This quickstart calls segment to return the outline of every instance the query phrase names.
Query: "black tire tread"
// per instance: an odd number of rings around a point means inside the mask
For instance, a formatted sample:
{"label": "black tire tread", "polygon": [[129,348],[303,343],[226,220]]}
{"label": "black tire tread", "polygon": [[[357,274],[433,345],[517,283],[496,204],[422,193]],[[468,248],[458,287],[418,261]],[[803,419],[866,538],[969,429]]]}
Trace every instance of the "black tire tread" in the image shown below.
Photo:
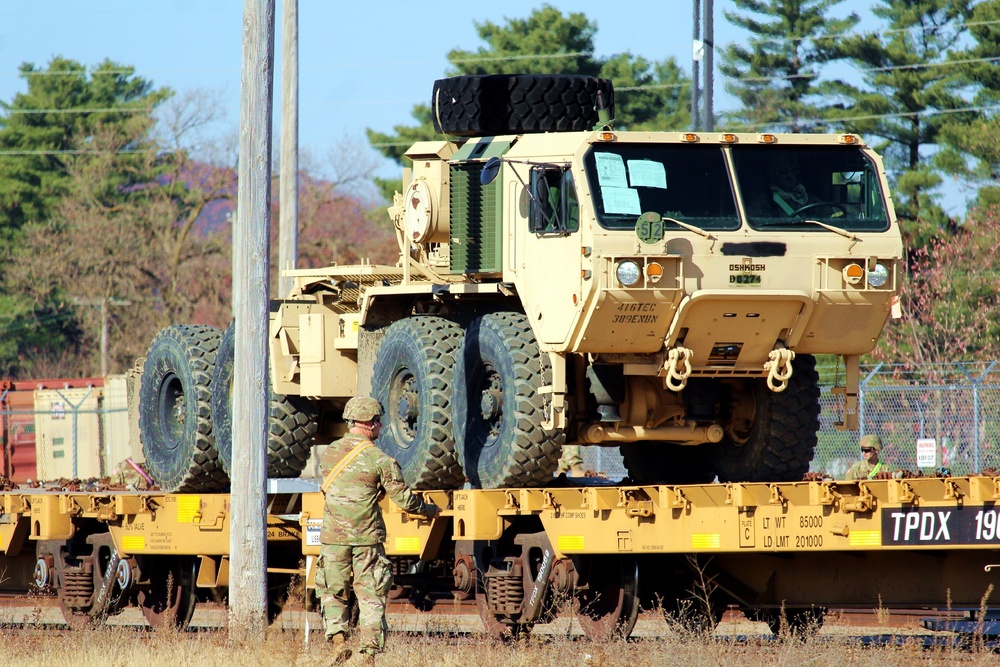
{"label": "black tire tread", "polygon": [[459,458],[474,487],[487,488],[536,487],[549,483],[557,467],[565,434],[560,430],[547,430],[542,428],[545,407],[544,400],[538,389],[551,383],[551,371],[547,356],[540,353],[536,339],[525,314],[510,312],[497,312],[479,318],[480,326],[492,329],[503,340],[517,370],[514,374],[515,392],[519,400],[514,413],[510,418],[513,428],[513,448],[509,455],[507,467],[498,477],[482,479],[477,471],[469,471],[462,442],[458,444]]}
{"label": "black tire tread", "polygon": [[[221,334],[219,328],[203,325],[174,325],[161,330],[150,344],[141,383],[140,394],[140,429],[149,472],[161,490],[171,493],[222,491],[228,489],[228,475],[223,471],[215,444],[211,411],[211,389],[212,371]],[[160,388],[155,369],[157,362],[163,355],[167,346],[179,345],[183,351],[194,382],[194,387],[185,387],[185,400],[195,399],[196,425],[191,442],[181,443],[182,450],[171,466],[156,450],[160,442],[154,423],[157,415],[155,403]],[[183,456],[188,457],[183,466],[179,459]]]}
{"label": "black tire tread", "polygon": [[[455,356],[461,344],[464,330],[454,322],[437,316],[414,316],[393,323],[388,329],[380,344],[373,373],[373,394],[388,414],[390,407],[388,401],[390,375],[384,384],[379,378],[389,372],[383,352],[401,335],[419,342],[419,352],[424,355],[420,362],[427,374],[424,390],[429,392],[429,400],[421,404],[431,411],[421,423],[425,426],[418,435],[418,454],[412,462],[400,461],[405,480],[412,487],[418,489],[455,489],[461,487],[465,479],[455,451],[455,442],[452,430],[451,409],[452,378],[455,365]],[[386,423],[389,415],[383,415],[383,431],[376,444],[390,455],[394,455],[393,448],[398,446],[387,442],[391,430]]]}
{"label": "black tire tread", "polygon": [[[720,444],[714,461],[720,482],[767,482],[800,481],[808,470],[816,448],[819,425],[820,403],[819,379],[813,355],[797,355],[793,363],[793,373],[785,390],[779,394],[763,388],[768,394],[769,407],[766,411],[765,424],[754,424],[755,438],[740,449],[750,448],[743,457],[733,455],[735,448],[725,442]],[[762,384],[765,380],[753,380]]]}
{"label": "black tire tread", "polygon": [[[269,388],[267,459],[267,478],[297,478],[307,465],[318,426],[318,409],[311,400],[299,396],[278,394]],[[235,322],[231,321],[221,337],[213,371],[212,400],[212,409],[216,440],[221,463],[227,475],[231,473],[232,451],[232,430],[231,397],[232,392]]]}
{"label": "black tire tread", "polygon": [[267,460],[267,474],[269,478],[291,478],[298,477],[307,465],[314,439],[318,429],[318,410],[312,401],[301,396],[276,394],[271,390],[269,405],[269,430]]}
{"label": "black tire tread", "polygon": [[615,112],[612,80],[580,75],[497,74],[460,76],[437,80],[434,85],[432,101],[435,131],[456,136],[478,136],[566,131],[583,131],[592,129],[599,121],[595,106],[598,89],[602,92],[612,117]]}

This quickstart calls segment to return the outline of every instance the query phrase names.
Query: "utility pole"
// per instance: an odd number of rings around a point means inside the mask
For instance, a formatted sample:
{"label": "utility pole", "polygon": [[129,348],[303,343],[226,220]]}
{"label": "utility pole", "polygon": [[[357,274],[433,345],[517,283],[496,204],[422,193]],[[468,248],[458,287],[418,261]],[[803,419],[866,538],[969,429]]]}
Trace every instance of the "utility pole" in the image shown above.
{"label": "utility pole", "polygon": [[132,301],[107,296],[99,298],[94,298],[74,297],[74,302],[83,306],[95,306],[100,308],[101,316],[100,344],[101,372],[101,377],[107,377],[109,373],[108,355],[109,351],[109,306],[130,306]]}
{"label": "utility pole", "polygon": [[298,203],[298,20],[298,0],[282,0],[282,68],[281,72],[282,92],[280,159],[279,232],[279,296],[287,296],[292,289],[293,279],[281,276],[282,271],[295,267],[297,263]]}
{"label": "utility pole", "polygon": [[[692,130],[712,131],[714,127],[713,93],[714,81],[713,73],[714,67],[714,0],[692,0],[693,4],[692,80],[691,109]],[[701,82],[703,68],[705,82]],[[704,60],[704,68],[700,67]]]}
{"label": "utility pole", "polygon": [[700,79],[700,62],[703,56],[704,45],[701,39],[700,21],[701,19],[700,0],[693,0],[693,28],[692,51],[691,128],[695,131],[701,130],[699,93]]}
{"label": "utility pole", "polygon": [[712,131],[714,127],[713,93],[714,81],[713,73],[714,67],[714,0],[704,0],[704,17],[703,21],[704,29],[704,84],[703,88],[704,112],[702,119],[702,126],[705,131]]}
{"label": "utility pole", "polygon": [[270,224],[275,0],[244,0],[240,136],[237,219],[233,231],[233,308],[236,322],[234,356],[232,442],[230,556],[230,599],[229,622],[231,640],[263,642],[266,626],[266,460],[268,377],[269,230]]}

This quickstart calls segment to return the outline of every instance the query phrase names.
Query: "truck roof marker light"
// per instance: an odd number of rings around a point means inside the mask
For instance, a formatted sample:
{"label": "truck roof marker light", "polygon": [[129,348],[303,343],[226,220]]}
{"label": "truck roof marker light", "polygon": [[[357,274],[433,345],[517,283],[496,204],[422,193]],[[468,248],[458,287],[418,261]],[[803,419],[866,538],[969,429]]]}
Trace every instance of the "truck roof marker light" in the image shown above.
{"label": "truck roof marker light", "polygon": [[771,144],[776,143],[777,137],[773,134],[766,133],[758,135],[758,143]]}
{"label": "truck roof marker light", "polygon": [[721,142],[726,143],[735,143],[739,140],[736,135],[731,133],[725,133],[721,135]]}
{"label": "truck roof marker light", "polygon": [[846,145],[855,145],[860,143],[859,137],[855,135],[851,134],[841,135],[839,142]]}
{"label": "truck roof marker light", "polygon": [[844,267],[843,272],[844,279],[847,284],[854,286],[858,285],[863,280],[865,272],[863,268],[858,263],[851,263]]}
{"label": "truck roof marker light", "polygon": [[617,137],[613,132],[604,131],[599,134],[598,138],[600,141],[609,142],[615,141]]}
{"label": "truck roof marker light", "polygon": [[695,143],[699,141],[699,136],[694,133],[683,133],[681,136],[681,141],[689,143]]}
{"label": "truck roof marker light", "polygon": [[651,283],[658,283],[663,276],[663,266],[656,262],[650,262],[646,267],[645,271],[647,280]]}

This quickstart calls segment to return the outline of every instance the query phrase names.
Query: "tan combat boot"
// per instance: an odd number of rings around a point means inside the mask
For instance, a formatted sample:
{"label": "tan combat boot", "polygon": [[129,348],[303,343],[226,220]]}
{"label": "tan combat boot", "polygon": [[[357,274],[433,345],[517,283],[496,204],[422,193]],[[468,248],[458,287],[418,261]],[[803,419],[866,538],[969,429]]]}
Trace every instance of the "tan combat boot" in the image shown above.
{"label": "tan combat boot", "polygon": [[342,633],[337,633],[327,639],[333,646],[334,650],[333,655],[333,661],[332,665],[342,665],[348,661],[352,656],[352,652],[346,643],[346,636]]}

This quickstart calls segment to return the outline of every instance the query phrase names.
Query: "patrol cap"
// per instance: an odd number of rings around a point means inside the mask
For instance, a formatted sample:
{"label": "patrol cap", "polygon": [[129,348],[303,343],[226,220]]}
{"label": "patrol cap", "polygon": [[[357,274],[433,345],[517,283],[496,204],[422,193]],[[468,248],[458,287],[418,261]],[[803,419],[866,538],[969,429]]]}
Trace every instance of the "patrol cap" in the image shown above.
{"label": "patrol cap", "polygon": [[343,416],[345,420],[367,422],[372,420],[377,417],[381,417],[383,413],[382,407],[378,401],[373,398],[360,396],[357,396],[350,399],[345,406]]}
{"label": "patrol cap", "polygon": [[877,451],[882,451],[882,442],[879,436],[874,434],[870,434],[862,437],[859,442],[859,446],[862,448],[871,448]]}

